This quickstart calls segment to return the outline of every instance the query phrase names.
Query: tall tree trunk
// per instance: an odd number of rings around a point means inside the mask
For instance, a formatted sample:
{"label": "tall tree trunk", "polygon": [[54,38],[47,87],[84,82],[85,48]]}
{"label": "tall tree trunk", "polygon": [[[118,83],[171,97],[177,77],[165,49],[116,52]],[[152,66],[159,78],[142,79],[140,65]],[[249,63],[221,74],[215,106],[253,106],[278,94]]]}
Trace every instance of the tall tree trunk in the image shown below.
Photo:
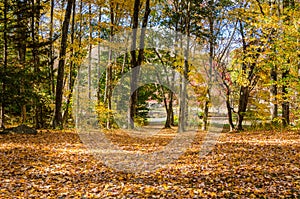
{"label": "tall tree trunk", "polygon": [[[248,85],[246,86],[241,86],[240,88],[239,97],[238,110],[237,114],[238,118],[237,125],[237,130],[243,130],[243,126],[242,125],[247,107],[249,95],[249,87]],[[241,21],[239,21],[239,26],[242,39],[243,56],[243,60],[245,58],[244,55],[246,54],[247,46],[245,37],[244,33],[244,29],[243,25]],[[246,73],[246,69],[247,67],[246,63],[243,62],[242,65],[242,71]]]}
{"label": "tall tree trunk", "polygon": [[[288,90],[288,86],[285,84],[288,82],[287,78],[288,80],[289,73],[289,69],[285,69],[282,74],[282,78],[283,84],[282,89],[283,101],[281,105],[282,107],[282,122],[285,127],[289,125],[290,123],[289,112],[289,107]],[[295,4],[294,0],[283,0],[283,9],[286,9],[291,8],[295,6]],[[288,64],[290,61],[291,60],[288,60]],[[285,12],[285,10],[282,11]]]}
{"label": "tall tree trunk", "polygon": [[53,123],[53,128],[57,128],[57,127],[61,128],[63,127],[62,114],[62,109],[61,111],[62,105],[63,89],[64,81],[63,83],[64,73],[65,60],[67,44],[68,29],[70,21],[73,3],[74,3],[74,0],[68,0],[67,8],[66,9],[65,16],[62,29],[62,34],[59,59],[58,71],[56,88],[55,105],[55,111]]}
{"label": "tall tree trunk", "polygon": [[[112,82],[113,58],[113,52],[111,48],[111,46],[109,50],[108,60],[108,64],[106,70],[106,76],[105,95],[105,105],[106,105],[108,110],[111,110],[112,108],[112,104],[111,100],[112,96]],[[115,20],[115,13],[114,6],[112,2],[110,2],[110,24],[110,32],[109,39],[112,44],[113,41],[114,32]],[[111,128],[111,115],[108,111],[107,115],[106,126],[107,130]]]}
{"label": "tall tree trunk", "polygon": [[97,80],[99,81],[101,77],[100,65],[101,63],[101,29],[102,13],[100,5],[98,9],[99,14],[98,23],[99,24],[98,27],[98,46],[97,44],[98,52],[97,51],[98,56],[97,65],[98,65],[97,70]]}
{"label": "tall tree trunk", "polygon": [[[161,90],[161,92],[163,95],[163,99],[165,107],[166,113],[167,113],[166,120],[164,127],[165,128],[171,128],[172,123],[173,119],[173,103],[173,94],[172,89],[174,88],[169,88],[168,93],[168,98],[167,99],[166,95],[162,86],[160,86]],[[160,60],[160,61],[164,69],[164,71],[167,75],[166,65],[162,58],[156,49],[153,49]],[[172,72],[172,80],[171,78],[172,84],[168,76],[166,77],[167,83],[168,85],[172,85],[174,81],[175,75],[175,73],[173,69]],[[160,77],[159,73],[157,73],[157,77],[160,85],[163,85]],[[167,100],[168,99],[169,99],[169,101]]]}
{"label": "tall tree trunk", "polygon": [[[7,28],[7,24],[8,22],[7,17],[8,1],[6,0],[4,0],[4,4],[3,23],[4,28],[3,33],[3,40],[4,44],[3,55],[3,67],[4,73],[6,73],[8,61],[8,45]],[[6,89],[6,81],[4,77],[2,84],[1,103],[0,114],[0,128],[4,129],[5,127],[4,122],[5,124],[5,113]]]}
{"label": "tall tree trunk", "polygon": [[[133,69],[137,67],[136,47],[137,37],[137,32],[139,20],[138,21],[139,16],[140,0],[135,0],[134,3],[134,9],[132,27],[132,32],[133,30],[132,37],[132,42],[130,54],[131,54],[131,69]],[[136,70],[132,70],[131,83],[130,81],[131,93],[129,104],[128,119],[128,128],[134,128],[134,118],[136,110],[137,98],[136,83],[137,85],[138,71]]]}
{"label": "tall tree trunk", "polygon": [[207,130],[208,120],[209,108],[210,100],[211,102],[210,92],[212,85],[212,72],[214,56],[215,46],[215,34],[214,25],[215,17],[213,12],[214,10],[214,1],[212,0],[210,2],[209,0],[210,11],[208,19],[209,23],[209,59],[208,84],[206,93],[207,93],[206,99],[205,101],[204,108],[203,123],[202,130]]}
{"label": "tall tree trunk", "polygon": [[[173,106],[174,98],[174,94],[172,90],[170,90],[169,93],[169,113],[170,115],[168,116],[170,121],[170,125],[173,126],[175,126],[174,117],[174,111]],[[175,72],[176,71],[172,70],[172,77],[171,82],[174,82],[175,80]]]}
{"label": "tall tree trunk", "polygon": [[100,67],[101,61],[101,29],[102,13],[101,7],[99,4],[98,11],[99,12],[98,19],[98,36],[97,53],[97,58],[98,56],[97,63],[98,67],[97,68],[97,80],[98,84],[97,97],[98,103],[99,105],[100,101],[102,95],[100,91],[101,87],[101,81],[100,83],[101,73]]}
{"label": "tall tree trunk", "polygon": [[73,90],[75,82],[76,74],[76,66],[73,60],[75,58],[74,53],[74,45],[75,25],[76,7],[76,0],[74,0],[74,2],[72,14],[71,34],[71,50],[70,48],[71,56],[69,74],[69,93],[67,97],[66,108],[63,115],[63,123],[66,124],[69,117],[71,117],[72,114],[69,113],[70,106],[73,95]]}
{"label": "tall tree trunk", "polygon": [[[17,22],[18,26],[17,30],[18,38],[18,61],[23,70],[25,69],[26,55],[26,45],[25,41],[27,40],[27,34],[25,34],[23,33],[27,31],[27,27],[24,26],[24,20],[25,20],[21,13],[18,13],[17,16]],[[21,122],[24,123],[26,122],[27,111],[26,110],[26,102],[22,102],[21,105]],[[20,93],[21,95],[25,95],[25,88],[26,90],[25,80],[21,78]],[[21,8],[27,6],[27,1],[23,2],[18,2],[18,7]],[[32,20],[34,20],[34,17],[32,17]],[[33,25],[33,21],[31,25],[32,26]],[[31,27],[33,31],[33,29],[34,27]]]}
{"label": "tall tree trunk", "polygon": [[184,50],[184,63],[183,74],[183,78],[181,78],[180,96],[179,115],[178,132],[184,132],[186,129],[186,125],[188,113],[188,109],[187,92],[188,70],[189,72],[189,60],[190,36],[190,1],[187,1],[185,6],[186,8],[186,12],[187,12],[184,19],[185,27],[185,35],[187,40],[186,41],[186,46]]}
{"label": "tall tree trunk", "polygon": [[[83,0],[80,0],[79,11],[80,20],[79,23],[79,31],[78,36],[79,44],[79,48],[80,50],[81,49],[82,43],[82,33],[83,15],[82,11],[83,9]],[[75,125],[79,124],[79,116],[78,118],[79,112],[79,104],[80,106],[79,99],[79,90],[80,84],[81,83],[77,82],[76,91],[77,89],[76,95],[76,99],[77,97],[76,103],[75,118]],[[79,77],[81,73],[80,70],[80,65],[78,65],[77,68],[77,76],[78,80],[81,78]],[[77,51],[76,55],[80,55],[81,58],[81,52],[79,49],[79,53]],[[76,29],[78,28],[76,25]]]}
{"label": "tall tree trunk", "polygon": [[88,61],[88,99],[91,100],[91,81],[92,83],[91,76],[92,60],[92,32],[93,34],[92,29],[92,4],[93,3],[89,2],[89,44]]}
{"label": "tall tree trunk", "polygon": [[[111,102],[112,94],[112,88],[113,68],[113,51],[111,47],[109,47],[108,60],[107,66],[106,69],[105,86],[104,99],[104,103],[107,109],[110,110],[112,109],[112,100]],[[116,24],[115,17],[116,13],[115,13],[117,10],[114,10],[114,5],[112,1],[110,1],[110,29],[109,40],[111,44],[113,41],[114,31],[114,27]],[[109,129],[111,128],[111,114],[108,110],[108,112],[104,114],[106,114],[106,128]],[[117,5],[116,8],[117,9]]]}
{"label": "tall tree trunk", "polygon": [[140,4],[140,0],[135,0],[134,5],[133,22],[132,29],[133,31],[132,38],[131,53],[130,51],[131,57],[131,65],[132,73],[130,86],[132,95],[131,95],[129,103],[128,120],[128,128],[134,128],[134,118],[137,112],[136,107],[138,99],[137,86],[139,71],[140,70],[134,69],[135,68],[141,65],[144,58],[144,43],[145,33],[147,25],[150,12],[150,0],[146,0],[145,5],[145,10],[142,23],[142,28],[140,38],[140,42],[138,54],[138,58],[136,54],[137,31],[139,23],[138,17],[139,19]]}
{"label": "tall tree trunk", "polygon": [[53,97],[55,93],[55,89],[54,72],[54,54],[53,41],[54,23],[54,1],[56,0],[51,0],[51,2],[50,7],[51,5],[50,12],[50,30],[49,35],[50,39],[49,39],[51,42],[49,48],[49,63],[50,75],[49,73],[50,79],[50,93]]}
{"label": "tall tree trunk", "polygon": [[[32,0],[31,3],[32,9],[31,24],[32,44],[33,42],[32,54],[35,74],[39,74],[40,70],[39,68],[40,62],[38,51],[39,36],[40,16],[40,0]],[[38,98],[36,97],[34,100],[35,123],[36,128],[41,128],[44,126],[43,121],[42,110],[42,106],[40,103]],[[38,81],[36,83],[38,89],[40,85]],[[27,108],[23,109],[26,110],[26,109]]]}
{"label": "tall tree trunk", "polygon": [[[187,78],[188,72],[188,62],[187,57],[188,59],[188,53],[185,54],[187,55],[184,62],[184,68],[183,73],[184,78],[181,78],[181,83],[180,100],[179,115],[178,132],[184,132],[186,129],[187,114],[188,110],[187,103],[187,90],[186,92],[187,86],[187,81],[186,83],[188,76]],[[187,46],[189,46],[189,40],[187,43]],[[188,49],[184,50],[187,51],[188,51]]]}
{"label": "tall tree trunk", "polygon": [[[21,28],[20,34],[20,38],[23,38],[20,41],[20,45],[18,47],[18,54],[19,62],[23,69],[24,69],[26,60],[26,44],[22,43],[25,41],[26,41],[26,36],[23,31],[27,31]],[[21,113],[22,123],[25,123],[27,118],[26,102],[21,104]],[[21,83],[22,81],[21,86],[20,93],[22,93],[22,95],[25,95],[25,91],[26,87],[24,83],[24,81],[22,78]],[[20,18],[19,20],[21,20]]]}

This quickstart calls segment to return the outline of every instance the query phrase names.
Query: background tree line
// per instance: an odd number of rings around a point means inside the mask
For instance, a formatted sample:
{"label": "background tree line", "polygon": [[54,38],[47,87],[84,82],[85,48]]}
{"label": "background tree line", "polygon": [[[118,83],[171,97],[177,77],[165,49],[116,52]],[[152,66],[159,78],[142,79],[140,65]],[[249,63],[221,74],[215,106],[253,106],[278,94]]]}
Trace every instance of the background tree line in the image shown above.
{"label": "background tree line", "polygon": [[[0,4],[0,44],[2,51],[0,55],[0,126],[3,128],[13,122],[33,124],[37,128],[62,128],[75,119],[72,114],[73,92],[76,78],[83,63],[88,65],[87,77],[91,77],[91,73],[97,73],[99,87],[97,96],[99,117],[102,126],[109,128],[114,126],[112,114],[112,90],[123,74],[147,62],[161,64],[182,73],[180,96],[176,96],[170,89],[157,85],[152,85],[135,90],[138,72],[132,73],[131,82],[132,94],[128,111],[128,127],[133,128],[141,115],[139,110],[144,107],[147,99],[157,99],[165,104],[167,116],[165,127],[174,126],[174,101],[179,99],[179,131],[184,131],[186,121],[188,117],[187,84],[191,84],[197,94],[199,105],[202,109],[203,129],[207,127],[212,95],[212,85],[217,82],[222,89],[226,103],[228,122],[231,129],[243,130],[243,120],[279,123],[284,126],[299,125],[299,102],[298,98],[300,87],[299,81],[300,57],[300,17],[299,2],[292,0],[253,0],[241,1],[219,0],[171,0],[166,2],[157,0],[76,0],[45,0],[2,0]],[[178,43],[169,51],[143,48],[147,43],[144,30],[151,27],[166,28],[173,30]],[[125,30],[132,31],[131,38],[133,42],[124,55],[115,57],[112,48],[102,51],[105,41],[113,42],[114,36]],[[105,72],[92,71],[92,64],[105,66]],[[184,40],[182,34],[195,40],[201,48],[195,49],[189,39]],[[201,57],[202,62],[195,63],[189,59],[193,53]],[[198,73],[203,67],[208,77],[205,81]],[[93,49],[97,49],[97,62],[92,60]],[[87,78],[88,89],[94,84],[93,79]],[[185,46],[182,56],[176,50],[181,46]],[[92,94],[89,89],[87,93],[90,99]],[[171,56],[171,52],[175,52],[175,56]],[[142,29],[139,33],[138,28]]]}

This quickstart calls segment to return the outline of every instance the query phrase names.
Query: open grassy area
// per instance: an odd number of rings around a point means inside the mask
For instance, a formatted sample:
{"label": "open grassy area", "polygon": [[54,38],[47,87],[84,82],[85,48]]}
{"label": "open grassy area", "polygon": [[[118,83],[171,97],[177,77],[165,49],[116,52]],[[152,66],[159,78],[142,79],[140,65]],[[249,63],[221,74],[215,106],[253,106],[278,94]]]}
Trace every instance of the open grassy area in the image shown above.
{"label": "open grassy area", "polygon": [[[120,172],[107,167],[89,153],[77,134],[71,131],[41,131],[36,135],[30,135],[14,134],[0,135],[0,198],[194,198],[300,198],[300,132],[282,132],[268,131],[233,133],[223,133],[213,150],[207,155],[200,158],[199,153],[204,134],[199,132],[193,144],[179,159],[163,168],[151,173],[147,172],[138,174]],[[173,138],[171,130],[168,135],[158,135],[144,139],[131,138],[122,131],[114,131],[106,134],[111,140],[128,150],[150,152],[163,148]]]}

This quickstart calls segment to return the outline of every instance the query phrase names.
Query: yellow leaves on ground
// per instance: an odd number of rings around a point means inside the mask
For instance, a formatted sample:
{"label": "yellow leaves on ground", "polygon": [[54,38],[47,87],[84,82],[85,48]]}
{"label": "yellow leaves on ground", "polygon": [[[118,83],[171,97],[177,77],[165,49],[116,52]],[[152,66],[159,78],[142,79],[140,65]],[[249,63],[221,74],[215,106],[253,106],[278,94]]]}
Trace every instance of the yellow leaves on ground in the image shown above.
{"label": "yellow leaves on ground", "polygon": [[[72,132],[44,131],[34,135],[0,135],[0,198],[296,198],[300,196],[300,134],[296,132],[249,132],[224,135],[210,154],[202,158],[198,156],[204,133],[199,133],[192,147],[176,161],[152,173],[135,174],[118,172],[107,167],[88,154],[78,135]],[[172,140],[174,132],[169,133],[165,132],[161,135],[139,140],[131,138],[122,131],[114,131],[106,134],[114,143],[118,143],[126,149],[147,152],[158,150]]]}

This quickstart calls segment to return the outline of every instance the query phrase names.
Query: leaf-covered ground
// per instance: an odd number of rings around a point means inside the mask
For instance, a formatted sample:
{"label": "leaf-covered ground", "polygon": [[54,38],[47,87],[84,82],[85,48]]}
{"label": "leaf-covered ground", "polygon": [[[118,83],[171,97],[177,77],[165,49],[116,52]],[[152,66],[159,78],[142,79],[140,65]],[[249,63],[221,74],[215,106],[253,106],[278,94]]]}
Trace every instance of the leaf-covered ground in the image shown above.
{"label": "leaf-covered ground", "polygon": [[[24,135],[16,134],[0,135],[0,198],[258,198],[300,198],[300,132],[251,132],[223,134],[214,149],[205,157],[199,158],[199,151],[203,134],[199,133],[192,147],[179,159],[166,167],[151,173],[134,174],[119,172],[109,168],[89,154],[76,133],[66,131],[64,132],[43,131],[35,135]],[[171,140],[170,136],[164,136],[151,138],[138,142],[119,131],[108,134],[112,140],[132,150],[139,150],[152,151],[163,146]]]}

